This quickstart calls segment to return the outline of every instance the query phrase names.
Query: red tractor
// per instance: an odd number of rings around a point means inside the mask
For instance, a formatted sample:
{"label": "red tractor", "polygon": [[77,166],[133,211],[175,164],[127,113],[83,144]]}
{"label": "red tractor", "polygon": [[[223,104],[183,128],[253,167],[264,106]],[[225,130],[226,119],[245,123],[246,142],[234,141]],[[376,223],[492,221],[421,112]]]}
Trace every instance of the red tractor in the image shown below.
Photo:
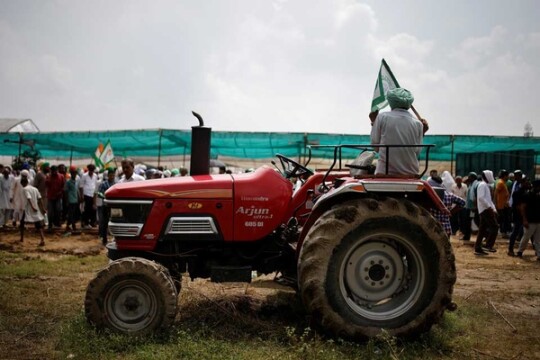
{"label": "red tractor", "polygon": [[[251,282],[252,270],[260,274],[281,273],[299,293],[308,312],[320,329],[333,335],[353,340],[377,335],[383,330],[394,336],[408,336],[426,331],[440,320],[445,310],[456,306],[450,301],[456,274],[453,252],[449,240],[442,227],[430,214],[429,209],[446,210],[435,190],[419,178],[378,177],[371,175],[350,176],[348,172],[334,170],[338,155],[329,171],[315,173],[292,159],[278,154],[282,169],[264,166],[251,173],[214,175],[208,174],[210,130],[202,125],[193,127],[192,148],[201,145],[202,149],[192,149],[191,176],[118,184],[107,191],[105,203],[111,210],[109,229],[115,240],[107,246],[111,262],[89,283],[85,299],[85,310],[88,321],[98,327],[106,327],[122,333],[143,334],[166,328],[174,321],[182,274],[187,272],[191,278],[208,278],[216,282]],[[292,177],[306,178],[300,188],[293,192]],[[340,154],[343,146],[338,146],[334,154]]]}

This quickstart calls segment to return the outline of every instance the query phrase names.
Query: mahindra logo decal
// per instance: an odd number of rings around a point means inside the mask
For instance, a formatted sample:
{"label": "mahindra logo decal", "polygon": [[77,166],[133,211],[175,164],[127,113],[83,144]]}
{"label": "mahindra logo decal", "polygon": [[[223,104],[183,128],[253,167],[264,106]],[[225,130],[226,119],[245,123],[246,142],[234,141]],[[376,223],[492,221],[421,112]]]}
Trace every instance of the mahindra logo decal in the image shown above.
{"label": "mahindra logo decal", "polygon": [[195,209],[200,209],[204,206],[203,205],[202,203],[194,202],[190,202],[192,203],[188,203],[188,208],[190,209],[197,210]]}

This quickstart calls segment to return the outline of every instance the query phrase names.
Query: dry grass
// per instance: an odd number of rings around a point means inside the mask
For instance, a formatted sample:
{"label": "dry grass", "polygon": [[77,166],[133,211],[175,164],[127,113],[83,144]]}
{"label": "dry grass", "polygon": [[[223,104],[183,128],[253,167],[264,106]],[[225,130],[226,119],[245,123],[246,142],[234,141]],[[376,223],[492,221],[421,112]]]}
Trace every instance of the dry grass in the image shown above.
{"label": "dry grass", "polygon": [[[402,342],[384,335],[365,344],[355,344],[326,338],[310,329],[309,320],[294,292],[273,283],[271,277],[259,278],[249,286],[241,284],[215,284],[200,280],[192,282],[185,279],[179,300],[180,310],[171,333],[145,339],[134,339],[107,333],[97,333],[86,324],[82,311],[85,287],[95,271],[107,263],[104,255],[79,256],[31,252],[27,249],[0,252],[0,358],[13,359],[80,358],[173,359],[355,359],[361,358],[392,359],[437,358],[520,359],[540,359],[540,335],[537,328],[540,323],[540,264],[535,262],[530,251],[523,260],[507,257],[502,250],[486,258],[475,258],[471,248],[453,240],[459,271],[454,300],[460,305],[456,312],[446,314],[443,323],[415,341]],[[98,242],[85,240],[91,248]]]}

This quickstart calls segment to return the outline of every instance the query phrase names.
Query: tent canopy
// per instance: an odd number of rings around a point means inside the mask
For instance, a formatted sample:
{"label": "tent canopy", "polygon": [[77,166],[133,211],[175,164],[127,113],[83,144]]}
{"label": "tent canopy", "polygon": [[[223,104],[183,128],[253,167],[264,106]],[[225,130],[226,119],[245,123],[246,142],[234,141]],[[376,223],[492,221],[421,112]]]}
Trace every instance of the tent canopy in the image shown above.
{"label": "tent canopy", "polygon": [[[148,157],[189,155],[191,146],[191,130],[155,129],[153,130],[138,130],[87,132],[56,132],[40,133],[8,132],[0,133],[0,155],[15,156],[19,155],[19,143],[22,144],[22,150],[28,150],[33,146],[34,150],[38,150],[43,158],[90,158],[99,143],[105,144],[110,140],[115,157]],[[303,133],[235,132],[213,131],[211,142],[211,158],[220,156],[244,159],[257,159],[272,158],[276,153],[295,158],[306,155],[306,145],[369,144],[370,140],[369,135]],[[459,153],[473,153],[518,150],[533,150],[536,154],[540,154],[540,137],[506,137],[451,135],[427,135],[424,139],[423,143],[436,145],[430,152],[430,160],[441,161],[449,161]],[[313,149],[313,157],[322,158],[332,158],[333,150],[327,149]],[[355,157],[359,151],[344,151],[344,157]]]}
{"label": "tent canopy", "polygon": [[4,118],[0,118],[0,133],[5,133],[10,132],[17,133],[21,132],[32,133],[39,132],[39,129],[34,123],[31,119],[26,119]]}

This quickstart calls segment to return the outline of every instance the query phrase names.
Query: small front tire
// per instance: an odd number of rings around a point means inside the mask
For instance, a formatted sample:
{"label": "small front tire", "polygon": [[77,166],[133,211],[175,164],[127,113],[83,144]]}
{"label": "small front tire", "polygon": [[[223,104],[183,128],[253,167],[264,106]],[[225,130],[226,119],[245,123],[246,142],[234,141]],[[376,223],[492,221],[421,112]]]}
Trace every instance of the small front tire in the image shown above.
{"label": "small front tire", "polygon": [[96,277],[88,284],[85,300],[85,312],[88,322],[99,328],[108,328],[116,332],[133,335],[144,335],[168,328],[173,323],[177,309],[177,292],[172,279],[167,269],[159,264],[143,258],[129,257],[114,261],[98,273]]}

